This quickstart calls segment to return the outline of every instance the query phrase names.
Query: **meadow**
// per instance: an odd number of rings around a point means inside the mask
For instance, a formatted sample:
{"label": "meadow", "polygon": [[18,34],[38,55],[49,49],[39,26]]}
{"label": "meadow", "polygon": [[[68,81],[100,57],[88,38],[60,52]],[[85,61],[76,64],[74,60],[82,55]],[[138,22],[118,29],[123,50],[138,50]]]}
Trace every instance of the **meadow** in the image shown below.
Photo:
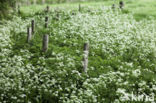
{"label": "meadow", "polygon": [[[155,14],[156,8],[156,4],[155,0],[124,0],[125,4],[124,14],[125,13],[133,15],[134,19],[136,19],[138,21],[144,19],[151,19],[151,17],[154,18],[156,17],[156,12]],[[103,0],[97,0],[96,2],[91,0],[90,1],[90,2],[83,0],[85,1],[79,2],[83,5],[86,6],[90,5],[88,6],[93,6],[98,9],[99,5],[108,6],[112,6],[112,4],[115,4],[118,9],[119,1],[121,0],[107,0],[101,1]],[[42,10],[47,6],[45,5],[34,5],[30,6],[25,6],[21,8],[24,13],[29,14],[32,12],[34,12]],[[68,3],[55,4],[51,4],[50,3],[51,7],[57,8],[55,7],[64,7],[66,9],[72,9],[70,8],[75,9],[73,8],[77,9],[79,3],[70,3],[66,2]]]}
{"label": "meadow", "polygon": [[[49,12],[45,12],[46,5],[34,5],[21,7],[20,14],[14,14],[11,20],[2,20],[0,27],[0,81],[0,103],[155,103],[156,97],[156,50],[156,21],[155,17],[156,13],[154,13],[156,3],[152,0],[147,1],[143,0],[126,0],[125,8],[122,10],[117,8],[113,11],[111,7],[114,2],[118,6],[118,1],[90,2],[81,2],[81,10],[79,10],[79,3],[50,4],[50,8]],[[88,64],[87,73],[83,71],[83,62],[84,53],[83,49],[84,43],[89,43],[89,49]],[[27,44],[27,28],[31,26],[31,21],[35,20],[35,26],[31,41]],[[49,37],[49,44],[47,52],[42,52],[42,38],[46,33]],[[49,17],[48,26],[49,27],[45,28],[45,17]],[[142,100],[140,96],[144,95]],[[133,93],[135,97],[131,97]]]}

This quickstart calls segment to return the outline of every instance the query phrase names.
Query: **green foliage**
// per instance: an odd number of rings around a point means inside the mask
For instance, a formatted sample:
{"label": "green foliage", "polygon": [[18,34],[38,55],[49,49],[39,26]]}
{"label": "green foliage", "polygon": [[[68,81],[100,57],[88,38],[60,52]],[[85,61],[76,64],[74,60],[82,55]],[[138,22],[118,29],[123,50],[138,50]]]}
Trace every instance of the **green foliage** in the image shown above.
{"label": "green foliage", "polygon": [[9,11],[11,8],[15,8],[15,4],[16,0],[0,0],[0,17],[1,19],[7,17],[9,13]]}
{"label": "green foliage", "polygon": [[[136,21],[128,10],[123,11],[116,9],[116,11],[112,11],[109,7],[104,7],[99,4],[99,7],[89,6],[82,7],[81,12],[79,12],[77,6],[75,8],[71,7],[69,10],[65,7],[53,9],[48,14],[43,11],[43,9],[25,16],[25,13],[22,14],[22,18],[15,16],[12,21],[5,21],[3,26],[0,26],[0,69],[0,102],[31,103],[85,103],[119,103],[132,102],[125,97],[127,96],[131,97],[132,91],[136,96],[143,93],[149,96],[154,95],[155,97],[156,89],[156,78],[155,74],[156,70],[155,43],[156,41],[155,36],[156,20],[152,20]],[[86,74],[82,72],[83,46],[85,42],[89,42],[90,47],[88,72]],[[30,43],[26,43],[27,33],[27,28],[33,18],[35,21],[35,32]],[[42,48],[42,38],[44,34],[49,34],[49,50],[45,53],[41,52]],[[49,16],[49,21],[48,28],[44,28],[45,16]],[[144,103],[145,101],[140,102]]]}

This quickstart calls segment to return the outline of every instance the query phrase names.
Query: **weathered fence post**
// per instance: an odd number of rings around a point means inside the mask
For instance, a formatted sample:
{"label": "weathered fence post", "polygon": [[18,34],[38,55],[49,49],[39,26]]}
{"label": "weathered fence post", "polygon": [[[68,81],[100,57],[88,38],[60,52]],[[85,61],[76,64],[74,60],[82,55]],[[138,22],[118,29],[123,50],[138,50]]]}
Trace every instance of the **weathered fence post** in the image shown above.
{"label": "weathered fence post", "polygon": [[83,68],[84,72],[87,72],[88,64],[88,59],[89,49],[89,45],[90,44],[86,43],[84,45],[84,51],[83,64]]}
{"label": "weathered fence post", "polygon": [[18,4],[18,9],[17,7],[18,11],[18,15],[19,14],[21,13],[20,8],[20,4]]}
{"label": "weathered fence post", "polygon": [[43,38],[42,51],[45,52],[48,50],[49,37],[48,33],[47,35],[46,33],[43,37]]}
{"label": "weathered fence post", "polygon": [[57,12],[56,19],[57,20],[59,21],[60,20],[60,16],[59,12]]}
{"label": "weathered fence post", "polygon": [[79,13],[81,10],[81,4],[79,4]]}
{"label": "weathered fence post", "polygon": [[125,2],[121,1],[119,3],[119,8],[122,9],[124,8],[124,3]]}
{"label": "weathered fence post", "polygon": [[33,35],[35,31],[35,21],[33,19],[31,22],[31,28],[32,30],[31,31]]}
{"label": "weathered fence post", "polygon": [[48,13],[50,9],[50,8],[47,4],[46,10],[44,10]]}
{"label": "weathered fence post", "polygon": [[29,27],[27,27],[27,43],[29,43],[32,37],[31,28]]}
{"label": "weathered fence post", "polygon": [[113,11],[114,10],[115,10],[116,7],[114,3],[112,6]]}
{"label": "weathered fence post", "polygon": [[48,26],[48,23],[49,19],[46,15],[45,20],[45,28],[49,27]]}

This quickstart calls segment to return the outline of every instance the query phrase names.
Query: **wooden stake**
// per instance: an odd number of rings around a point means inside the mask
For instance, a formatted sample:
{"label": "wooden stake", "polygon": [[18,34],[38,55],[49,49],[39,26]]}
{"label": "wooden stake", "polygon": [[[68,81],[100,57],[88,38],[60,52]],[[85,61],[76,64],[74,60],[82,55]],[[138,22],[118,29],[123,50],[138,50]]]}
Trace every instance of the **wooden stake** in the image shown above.
{"label": "wooden stake", "polygon": [[49,27],[48,26],[48,23],[49,19],[46,15],[45,20],[45,28]]}
{"label": "wooden stake", "polygon": [[45,52],[48,50],[49,37],[50,36],[46,34],[46,35],[43,36],[43,40],[42,51]]}
{"label": "wooden stake", "polygon": [[121,1],[119,3],[119,8],[122,9],[124,8],[124,3],[125,2]]}
{"label": "wooden stake", "polygon": [[47,14],[49,12],[50,8],[47,4],[46,10]]}
{"label": "wooden stake", "polygon": [[27,43],[29,43],[32,37],[31,28],[29,26],[27,29]]}
{"label": "wooden stake", "polygon": [[18,3],[18,14],[22,13],[21,12],[20,9],[20,5]]}
{"label": "wooden stake", "polygon": [[88,64],[88,59],[89,49],[89,45],[90,44],[86,43],[84,45],[84,52],[83,65],[83,71],[86,72],[87,72]]}
{"label": "wooden stake", "polygon": [[56,18],[57,22],[58,21],[60,20],[60,16],[59,11],[57,11]]}
{"label": "wooden stake", "polygon": [[33,19],[31,22],[31,27],[32,31],[31,29],[33,35],[35,31],[35,21]]}
{"label": "wooden stake", "polygon": [[115,10],[115,4],[113,4],[112,7],[113,10]]}
{"label": "wooden stake", "polygon": [[79,4],[79,13],[81,10],[81,4]]}

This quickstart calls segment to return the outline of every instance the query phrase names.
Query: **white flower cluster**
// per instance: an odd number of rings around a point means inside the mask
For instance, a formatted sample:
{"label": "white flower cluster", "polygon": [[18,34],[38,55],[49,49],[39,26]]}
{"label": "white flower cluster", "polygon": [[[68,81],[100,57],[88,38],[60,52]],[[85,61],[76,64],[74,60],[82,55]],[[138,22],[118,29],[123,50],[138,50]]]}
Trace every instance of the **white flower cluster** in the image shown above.
{"label": "white flower cluster", "polygon": [[[16,41],[26,37],[26,27],[33,18],[29,18],[23,21],[20,17],[14,17],[13,21],[3,21],[7,23],[3,26],[0,26],[0,102],[11,102],[19,103],[25,102],[27,103],[42,102],[81,103],[112,103],[129,102],[131,97],[131,93],[133,90],[134,95],[139,95],[144,94],[147,96],[153,96],[156,92],[156,83],[155,74],[156,68],[155,55],[156,51],[155,47],[156,37],[156,25],[155,20],[146,20],[138,22],[133,19],[132,15],[128,14],[123,14],[120,12],[111,11],[110,8],[104,7],[96,8],[88,7],[81,12],[77,12],[74,16],[69,13],[73,11],[62,11],[60,14],[60,21],[56,21],[51,18],[51,22],[49,24],[48,32],[50,36],[50,39],[49,50],[45,55],[39,53],[38,50],[41,43],[40,30],[44,28],[38,24],[43,24],[42,20],[46,15],[38,15],[34,17],[37,24],[35,38],[33,42],[26,48],[19,46],[19,45],[25,45],[22,40],[19,44]],[[81,64],[83,53],[82,45],[87,42],[90,45],[89,56],[88,74],[81,73],[82,69],[82,64]],[[53,12],[47,15],[55,16]],[[34,47],[36,51],[34,53]]]}

